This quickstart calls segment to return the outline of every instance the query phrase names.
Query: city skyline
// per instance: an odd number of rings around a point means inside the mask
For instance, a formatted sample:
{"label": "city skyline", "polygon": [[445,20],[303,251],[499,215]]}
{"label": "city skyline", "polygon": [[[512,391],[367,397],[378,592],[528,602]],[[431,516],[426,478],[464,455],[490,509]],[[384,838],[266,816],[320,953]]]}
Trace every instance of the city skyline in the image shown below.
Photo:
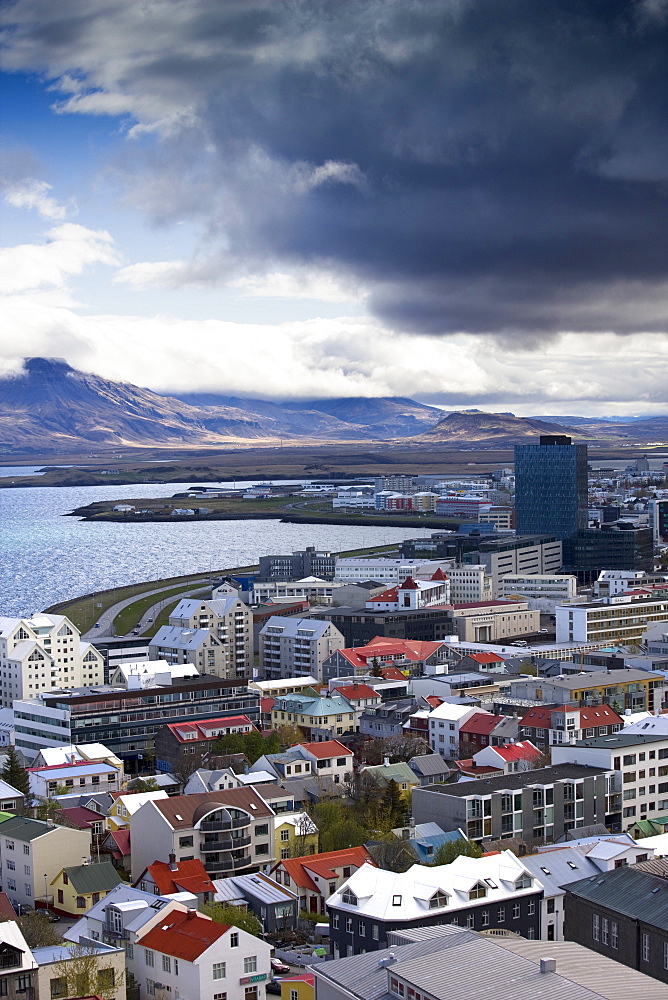
{"label": "city skyline", "polygon": [[358,3],[174,0],[54,5],[43,0],[15,0],[0,13],[4,111],[2,295],[6,320],[0,348],[0,374],[15,371],[24,356],[63,357],[76,368],[165,392],[203,391],[279,399],[379,395],[406,396],[452,409],[511,410],[517,414],[656,415],[667,410],[666,228],[668,15],[664,4],[607,2],[566,9],[560,2]]}

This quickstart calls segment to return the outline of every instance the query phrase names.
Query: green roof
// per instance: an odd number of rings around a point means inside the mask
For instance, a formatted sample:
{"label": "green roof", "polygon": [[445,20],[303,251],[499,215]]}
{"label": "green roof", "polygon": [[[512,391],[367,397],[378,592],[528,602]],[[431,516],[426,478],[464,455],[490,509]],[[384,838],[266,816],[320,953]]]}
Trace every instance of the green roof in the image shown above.
{"label": "green roof", "polygon": [[59,827],[44,821],[25,818],[11,815],[11,818],[4,820],[1,825],[1,831],[3,836],[15,837],[18,841],[29,842]]}
{"label": "green roof", "polygon": [[110,862],[104,862],[97,864],[93,864],[70,867],[63,869],[76,892],[82,896],[96,892],[109,891],[123,882],[117,871]]}
{"label": "green roof", "polygon": [[392,780],[396,782],[407,782],[411,784],[415,784],[419,783],[419,779],[406,762],[401,761],[391,764],[384,764],[365,767],[363,772],[371,775],[375,779],[379,779],[388,782]]}
{"label": "green roof", "polygon": [[0,824],[4,822],[9,819],[15,818],[16,814],[0,810]]}

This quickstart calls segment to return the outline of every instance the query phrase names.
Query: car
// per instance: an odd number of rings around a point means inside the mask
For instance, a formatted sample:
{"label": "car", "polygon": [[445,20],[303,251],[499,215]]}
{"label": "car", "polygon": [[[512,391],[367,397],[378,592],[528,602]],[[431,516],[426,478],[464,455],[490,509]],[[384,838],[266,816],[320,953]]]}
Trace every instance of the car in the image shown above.
{"label": "car", "polygon": [[96,628],[101,628],[100,623],[95,623],[93,627]]}
{"label": "car", "polygon": [[266,983],[265,989],[267,994],[271,994],[280,996],[282,991],[281,990],[281,986],[279,982],[274,980],[271,980]]}
{"label": "car", "polygon": [[274,957],[275,958],[271,958],[270,962],[273,972],[281,974],[286,974],[290,972],[290,966],[279,959]]}
{"label": "car", "polygon": [[133,629],[131,634],[134,635],[139,635],[139,629]]}
{"label": "car", "polygon": [[60,921],[60,915],[52,911],[46,910],[46,915],[48,922],[56,923]]}

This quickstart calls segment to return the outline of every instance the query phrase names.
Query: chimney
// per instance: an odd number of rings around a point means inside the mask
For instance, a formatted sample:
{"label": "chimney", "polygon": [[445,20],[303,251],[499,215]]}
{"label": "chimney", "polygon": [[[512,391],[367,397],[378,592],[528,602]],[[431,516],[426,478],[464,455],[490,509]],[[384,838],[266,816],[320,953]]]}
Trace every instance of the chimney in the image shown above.
{"label": "chimney", "polygon": [[195,918],[197,915],[197,910],[193,908],[188,908],[186,918],[187,920],[191,920]]}
{"label": "chimney", "polygon": [[552,958],[542,958],[540,961],[540,970],[541,974],[544,974],[552,972],[556,973],[556,959]]}
{"label": "chimney", "polygon": [[389,757],[385,756],[383,759],[383,765],[385,766],[389,766],[390,762],[390,761]]}
{"label": "chimney", "polygon": [[176,856],[174,852],[169,854],[169,866],[171,871],[177,871],[178,867],[176,863]]}

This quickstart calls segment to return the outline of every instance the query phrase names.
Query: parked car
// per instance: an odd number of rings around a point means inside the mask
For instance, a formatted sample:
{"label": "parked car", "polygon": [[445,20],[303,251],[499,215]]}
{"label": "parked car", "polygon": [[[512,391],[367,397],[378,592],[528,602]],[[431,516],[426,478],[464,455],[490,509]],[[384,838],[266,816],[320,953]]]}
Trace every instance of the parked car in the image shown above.
{"label": "parked car", "polygon": [[274,980],[270,980],[272,981],[267,982],[265,988],[267,994],[271,994],[281,996],[281,986],[279,982]]}
{"label": "parked car", "polygon": [[270,961],[272,969],[274,973],[282,974],[286,974],[290,972],[290,966],[277,958],[273,957]]}

